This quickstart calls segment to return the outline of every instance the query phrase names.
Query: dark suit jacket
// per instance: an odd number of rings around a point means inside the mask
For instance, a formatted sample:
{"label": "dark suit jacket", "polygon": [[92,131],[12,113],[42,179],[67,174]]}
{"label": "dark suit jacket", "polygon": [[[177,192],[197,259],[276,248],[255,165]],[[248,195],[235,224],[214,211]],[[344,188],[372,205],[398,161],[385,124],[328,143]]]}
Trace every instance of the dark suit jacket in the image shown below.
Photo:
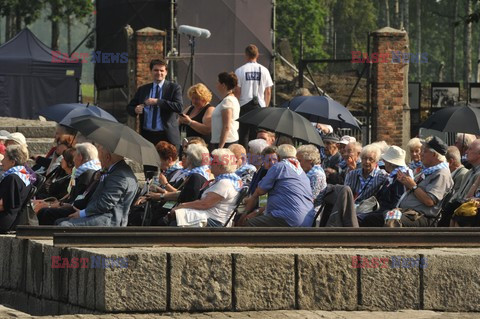
{"label": "dark suit jacket", "polygon": [[114,165],[111,171],[104,177],[103,181],[100,181],[85,209],[86,217],[101,214],[112,214],[111,226],[127,226],[128,215],[131,203],[133,202],[137,189],[137,180],[130,166],[122,160]]}
{"label": "dark suit jacket", "polygon": [[[165,131],[169,142],[174,145],[179,146],[180,144],[180,133],[178,123],[178,113],[182,112],[183,105],[182,92],[181,88],[178,84],[171,82],[165,80],[162,90],[162,96],[157,105],[160,110],[160,114]],[[138,89],[134,97],[127,106],[127,111],[129,115],[136,116],[135,111],[136,106],[143,103],[150,95],[153,83],[149,83],[138,88]],[[142,113],[140,118],[141,122],[142,134],[143,136],[143,115]]]}

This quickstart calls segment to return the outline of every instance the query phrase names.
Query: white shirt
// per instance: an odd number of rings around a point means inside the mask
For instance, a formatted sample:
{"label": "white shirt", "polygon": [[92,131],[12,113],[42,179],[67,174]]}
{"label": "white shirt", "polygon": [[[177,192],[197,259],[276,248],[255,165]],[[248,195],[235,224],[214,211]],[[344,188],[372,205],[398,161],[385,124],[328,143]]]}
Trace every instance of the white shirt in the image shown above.
{"label": "white shirt", "polygon": [[228,95],[216,106],[212,114],[212,124],[211,143],[219,143],[223,125],[222,116],[222,111],[228,109],[232,109],[232,119],[233,123],[230,127],[230,129],[227,133],[226,139],[226,143],[230,143],[235,142],[239,140],[238,130],[239,126],[237,119],[239,118],[240,106],[238,101],[236,97],[232,95]]}
{"label": "white shirt", "polygon": [[238,79],[238,85],[241,89],[241,95],[239,101],[240,105],[242,106],[252,100],[254,96],[258,97],[260,106],[265,108],[265,98],[264,93],[266,88],[273,86],[273,82],[270,75],[269,70],[260,64],[256,62],[248,62],[236,70],[235,73]]}
{"label": "white shirt", "polygon": [[204,211],[208,216],[208,217],[220,222],[225,223],[228,219],[230,214],[233,210],[235,208],[236,200],[238,193],[235,189],[231,181],[225,179],[221,179],[206,190],[202,195],[202,199],[206,197],[208,193],[213,192],[224,198],[213,207]]}

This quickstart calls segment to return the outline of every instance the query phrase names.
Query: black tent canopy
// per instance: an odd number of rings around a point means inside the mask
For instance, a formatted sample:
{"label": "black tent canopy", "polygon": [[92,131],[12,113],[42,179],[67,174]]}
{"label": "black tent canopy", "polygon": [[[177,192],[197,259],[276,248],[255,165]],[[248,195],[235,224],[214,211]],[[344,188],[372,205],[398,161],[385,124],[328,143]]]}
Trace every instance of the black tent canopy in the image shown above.
{"label": "black tent canopy", "polygon": [[81,62],[66,58],[59,59],[58,54],[54,54],[52,50],[39,40],[29,29],[25,28],[9,41],[0,46],[0,116],[27,118],[34,118],[39,108],[60,103],[78,102],[79,86],[81,74]]}

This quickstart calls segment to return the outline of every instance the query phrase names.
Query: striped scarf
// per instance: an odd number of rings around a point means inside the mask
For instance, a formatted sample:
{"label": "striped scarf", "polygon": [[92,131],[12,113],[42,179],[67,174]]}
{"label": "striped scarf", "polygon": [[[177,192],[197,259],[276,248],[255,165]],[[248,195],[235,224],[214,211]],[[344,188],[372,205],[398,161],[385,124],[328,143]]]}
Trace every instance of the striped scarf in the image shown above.
{"label": "striped scarf", "polygon": [[318,172],[323,172],[325,175],[323,168],[322,169],[321,165],[314,165],[306,174],[310,181],[316,176]]}
{"label": "striped scarf", "polygon": [[226,179],[230,181],[234,187],[236,191],[240,191],[242,187],[243,183],[241,179],[237,174],[233,173],[227,173],[219,175],[215,178],[215,182],[217,182],[223,179]]}
{"label": "striped scarf", "polygon": [[241,177],[245,174],[251,173],[255,173],[256,171],[256,167],[250,164],[247,163],[243,165],[235,171],[235,174]]}
{"label": "striped scarf", "polygon": [[441,169],[447,169],[449,168],[447,162],[442,162],[434,166],[423,169],[421,176],[424,178],[428,176]]}
{"label": "striped scarf", "polygon": [[94,159],[84,163],[78,167],[75,171],[75,179],[82,175],[85,171],[90,170],[94,170],[96,171],[101,169],[101,165],[99,160],[98,159]]}
{"label": "striped scarf", "polygon": [[288,158],[281,161],[291,168],[299,175],[303,172],[303,170],[300,165],[299,161],[295,158]]}
{"label": "striped scarf", "polygon": [[195,173],[202,175],[206,180],[209,180],[210,178],[209,165],[205,165],[197,167],[189,170],[187,169],[182,170],[186,173],[186,176],[189,176]]}
{"label": "striped scarf", "polygon": [[9,169],[5,172],[4,173],[2,179],[6,177],[11,174],[15,174],[16,175],[22,180],[26,187],[30,185],[30,175],[27,171],[26,167],[22,165],[18,165],[20,166],[15,166]]}
{"label": "striped scarf", "polygon": [[387,180],[386,187],[390,186],[395,181],[398,171],[400,171],[403,173],[408,174],[413,180],[413,174],[411,169],[407,167],[403,166],[401,166],[396,168],[388,175]]}
{"label": "striped scarf", "polygon": [[179,169],[183,169],[183,167],[178,160],[177,162],[176,162],[166,170],[164,174],[165,176]]}

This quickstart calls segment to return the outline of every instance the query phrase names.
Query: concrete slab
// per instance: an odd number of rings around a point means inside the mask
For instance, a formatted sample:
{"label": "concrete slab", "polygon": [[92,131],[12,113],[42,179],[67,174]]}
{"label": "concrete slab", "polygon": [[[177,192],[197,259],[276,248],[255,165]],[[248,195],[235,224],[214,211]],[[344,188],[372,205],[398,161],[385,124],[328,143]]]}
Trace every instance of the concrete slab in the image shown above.
{"label": "concrete slab", "polygon": [[321,253],[317,254],[298,254],[298,303],[299,309],[343,310],[355,310],[357,307],[357,269],[351,268],[351,258],[352,254],[330,254]]}
{"label": "concrete slab", "polygon": [[259,310],[295,309],[295,258],[293,254],[248,253],[241,253],[239,254],[234,254],[234,292],[235,296],[234,307],[236,311]]}
{"label": "concrete slab", "polygon": [[[400,251],[396,254],[386,251],[383,254],[382,251],[366,253],[361,254],[364,267],[360,268],[361,287],[360,291],[361,297],[359,309],[380,310],[420,309],[420,273],[419,266],[409,263],[404,267],[394,262],[402,258],[401,261],[409,259],[414,260],[419,259],[419,255],[414,254],[410,251]],[[378,266],[374,265],[378,262]]]}
{"label": "concrete slab", "polygon": [[170,284],[171,288],[170,299],[170,308],[174,311],[187,311],[232,310],[232,258],[230,254],[218,254],[172,253],[170,256],[171,260],[170,271]]}

